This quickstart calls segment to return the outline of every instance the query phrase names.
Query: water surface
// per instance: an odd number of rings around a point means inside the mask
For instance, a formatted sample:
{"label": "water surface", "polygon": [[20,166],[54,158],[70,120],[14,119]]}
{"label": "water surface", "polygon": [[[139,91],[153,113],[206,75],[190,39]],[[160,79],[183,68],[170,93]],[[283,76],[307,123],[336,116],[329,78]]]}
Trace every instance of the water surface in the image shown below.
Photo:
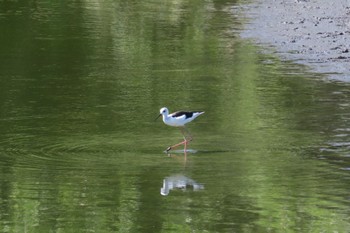
{"label": "water surface", "polygon": [[[348,84],[323,81],[322,75],[309,73],[307,68],[279,60],[248,41],[242,41],[237,34],[245,20],[229,12],[238,1],[134,1],[81,2],[65,1],[54,3],[47,1],[31,1],[27,3],[12,1],[0,2],[0,25],[2,32],[0,39],[0,212],[0,232],[322,232],[346,232],[349,227],[349,180],[350,176],[349,145],[350,93]],[[179,130],[154,120],[163,105],[171,110],[203,110],[207,112],[188,126],[195,139],[186,154],[180,148],[168,156],[163,152],[169,145],[179,142],[182,138]]]}

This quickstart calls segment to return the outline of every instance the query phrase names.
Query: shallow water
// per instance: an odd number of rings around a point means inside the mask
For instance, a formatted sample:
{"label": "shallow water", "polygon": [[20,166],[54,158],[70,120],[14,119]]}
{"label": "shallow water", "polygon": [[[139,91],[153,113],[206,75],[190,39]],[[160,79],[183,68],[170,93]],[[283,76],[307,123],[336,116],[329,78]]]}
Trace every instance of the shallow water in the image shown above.
{"label": "shallow water", "polygon": [[[139,2],[62,2],[32,1],[28,3],[0,2],[0,25],[4,32],[0,39],[0,188],[0,231],[5,232],[318,232],[346,232],[349,227],[349,186],[350,176],[349,145],[350,93],[348,84],[323,81],[323,76],[308,72],[307,68],[278,60],[247,41],[243,41],[236,35],[244,20],[231,14],[229,10],[237,1],[180,1],[165,3],[161,1]],[[172,111],[183,109],[203,110],[207,112],[188,125],[194,139],[185,155],[180,148],[168,155],[163,152],[169,145],[179,142],[182,138],[179,130],[154,120],[162,106],[166,106]]]}

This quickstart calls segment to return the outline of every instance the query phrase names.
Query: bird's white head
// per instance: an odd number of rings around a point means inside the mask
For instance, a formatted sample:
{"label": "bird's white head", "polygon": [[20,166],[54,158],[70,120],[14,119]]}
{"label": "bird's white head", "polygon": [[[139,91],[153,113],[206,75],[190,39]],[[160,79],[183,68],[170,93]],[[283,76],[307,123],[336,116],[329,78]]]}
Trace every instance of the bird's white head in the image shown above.
{"label": "bird's white head", "polygon": [[160,109],[160,114],[163,115],[168,115],[169,113],[168,109],[165,107],[164,107]]}
{"label": "bird's white head", "polygon": [[168,109],[165,107],[164,107],[160,109],[160,113],[156,119],[154,120],[157,120],[160,116],[164,115],[162,116],[167,116],[169,113]]}

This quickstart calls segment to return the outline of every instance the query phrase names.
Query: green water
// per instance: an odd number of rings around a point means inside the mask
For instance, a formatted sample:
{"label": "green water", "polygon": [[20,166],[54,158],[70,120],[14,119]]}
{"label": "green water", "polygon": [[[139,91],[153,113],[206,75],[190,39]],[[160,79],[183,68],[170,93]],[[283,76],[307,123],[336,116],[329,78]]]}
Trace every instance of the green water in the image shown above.
{"label": "green water", "polygon": [[[44,1],[0,1],[0,232],[264,232],[347,232],[350,228],[349,194],[350,190],[350,93],[349,84],[323,81],[326,76],[312,74],[304,67],[281,61],[265,53],[248,41],[242,41],[237,34],[245,20],[231,13],[230,8],[242,1],[61,1]],[[168,156],[162,151],[182,139],[180,131],[154,120],[164,105],[171,110],[204,110],[204,114],[187,126],[195,138],[186,156],[180,148]]]}

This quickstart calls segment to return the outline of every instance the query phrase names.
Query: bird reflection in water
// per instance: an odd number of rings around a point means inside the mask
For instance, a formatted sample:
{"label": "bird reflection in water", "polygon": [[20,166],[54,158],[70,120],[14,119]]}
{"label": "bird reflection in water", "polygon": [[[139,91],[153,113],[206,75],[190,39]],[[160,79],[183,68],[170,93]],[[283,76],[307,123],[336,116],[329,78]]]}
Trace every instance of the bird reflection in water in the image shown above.
{"label": "bird reflection in water", "polygon": [[194,180],[182,175],[176,175],[165,178],[163,181],[163,186],[160,191],[161,195],[166,196],[170,193],[171,190],[175,189],[179,189],[184,191],[190,188],[192,188],[194,192],[195,191],[203,190],[204,189],[204,185],[200,184],[195,181]]}

